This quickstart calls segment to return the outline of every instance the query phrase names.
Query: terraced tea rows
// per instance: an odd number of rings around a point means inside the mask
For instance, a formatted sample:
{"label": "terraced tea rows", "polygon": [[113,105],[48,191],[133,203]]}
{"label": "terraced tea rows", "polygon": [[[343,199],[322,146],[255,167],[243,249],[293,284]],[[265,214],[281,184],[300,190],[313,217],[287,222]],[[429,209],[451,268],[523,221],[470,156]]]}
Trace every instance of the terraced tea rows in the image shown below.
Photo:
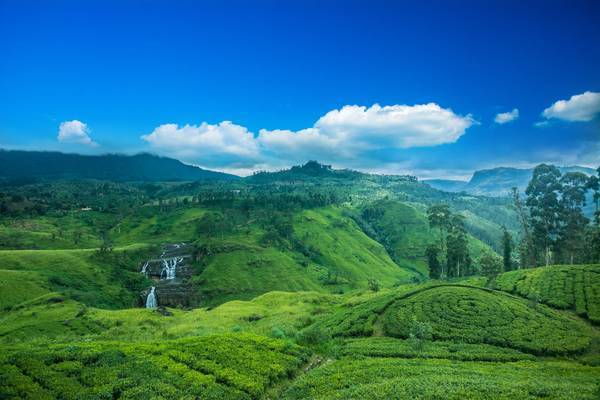
{"label": "terraced tea rows", "polygon": [[489,361],[502,362],[526,360],[535,360],[535,356],[511,349],[484,344],[474,344],[438,341],[424,343],[418,348],[409,340],[404,340],[386,337],[369,337],[371,338],[349,339],[344,342],[341,352],[343,356],[357,356],[403,358],[431,358],[450,359],[464,361]]}
{"label": "terraced tea rows", "polygon": [[434,340],[452,340],[470,343],[483,343],[512,348],[537,354],[562,354],[583,351],[591,342],[591,329],[582,322],[571,319],[543,305],[534,307],[526,301],[507,295],[478,288],[454,286],[443,286],[423,290],[393,303],[383,314],[383,327],[386,335],[408,339],[414,319],[430,324]]}
{"label": "terraced tea rows", "polygon": [[497,277],[495,281],[495,287],[501,290],[513,293],[528,298],[537,298],[541,301],[551,306],[564,309],[572,309],[578,314],[595,323],[600,323],[600,265],[580,265],[576,266],[556,266],[507,272]]}
{"label": "terraced tea rows", "polygon": [[535,399],[539,398],[569,400],[573,399],[586,400],[598,399],[598,388],[597,384],[598,368],[583,366],[575,363],[561,362],[524,361],[507,363],[483,362],[458,362],[451,360],[401,359],[379,358],[357,359],[347,357],[335,361],[311,371],[296,381],[283,395],[282,399],[361,399],[365,400],[386,399],[453,399],[490,400]]}
{"label": "terraced tea rows", "polygon": [[200,398],[205,399],[253,399],[263,395],[268,385],[294,372],[307,358],[307,352],[300,347],[284,342],[251,335],[222,335],[169,341],[128,344],[124,342],[109,342],[81,343],[69,345],[52,345],[48,347],[21,346],[4,352],[0,359],[0,398],[59,399],[98,399],[103,398],[146,399]]}

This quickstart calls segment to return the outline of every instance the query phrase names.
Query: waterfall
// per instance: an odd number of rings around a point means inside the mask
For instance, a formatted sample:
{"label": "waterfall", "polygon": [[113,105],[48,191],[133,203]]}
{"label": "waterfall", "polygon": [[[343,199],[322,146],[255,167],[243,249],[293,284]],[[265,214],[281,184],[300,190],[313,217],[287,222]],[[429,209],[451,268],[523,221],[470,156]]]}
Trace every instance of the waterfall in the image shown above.
{"label": "waterfall", "polygon": [[155,293],[155,286],[151,287],[151,290],[147,297],[146,302],[146,308],[153,309],[151,308],[156,308],[158,305]]}
{"label": "waterfall", "polygon": [[146,261],[142,268],[141,273],[145,274],[146,276],[147,274],[147,268],[149,264],[149,263],[150,262]]}
{"label": "waterfall", "polygon": [[179,262],[183,261],[183,258],[174,257],[169,259],[162,259],[163,267],[161,271],[160,279],[166,279],[168,280],[175,279],[176,275],[176,268]]}

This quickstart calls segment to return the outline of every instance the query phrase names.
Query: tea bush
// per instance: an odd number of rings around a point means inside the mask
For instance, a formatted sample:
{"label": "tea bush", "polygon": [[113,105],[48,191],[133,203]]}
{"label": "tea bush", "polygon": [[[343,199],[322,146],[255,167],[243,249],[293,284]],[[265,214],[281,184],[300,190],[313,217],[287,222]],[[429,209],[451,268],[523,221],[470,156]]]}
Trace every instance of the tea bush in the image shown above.
{"label": "tea bush", "polygon": [[524,300],[505,294],[475,287],[441,286],[420,291],[395,302],[388,308],[383,316],[383,327],[386,335],[408,339],[413,318],[431,325],[434,340],[451,340],[469,343],[483,343],[505,347],[509,347],[536,354],[563,354],[583,351],[591,342],[591,329],[582,322],[569,318],[543,305],[533,308]]}
{"label": "tea bush", "polygon": [[78,343],[45,346],[25,345],[4,350],[0,359],[0,398],[59,399],[98,399],[113,398],[136,399],[161,398],[251,399],[261,397],[270,384],[295,372],[308,358],[308,353],[301,347],[279,340],[244,334],[238,335],[226,334],[170,341],[135,343],[113,342]]}
{"label": "tea bush", "polygon": [[567,266],[563,265],[507,272],[497,277],[495,281],[495,288],[529,298],[536,296],[544,303],[556,308],[567,309],[572,309],[578,314],[597,324],[600,323],[600,265],[585,265]]}

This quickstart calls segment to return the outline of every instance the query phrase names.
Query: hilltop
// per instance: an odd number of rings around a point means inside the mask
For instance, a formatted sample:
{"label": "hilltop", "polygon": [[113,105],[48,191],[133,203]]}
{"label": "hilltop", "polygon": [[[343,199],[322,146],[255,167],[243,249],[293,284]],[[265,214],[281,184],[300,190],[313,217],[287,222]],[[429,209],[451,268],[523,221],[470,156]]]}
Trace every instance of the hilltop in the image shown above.
{"label": "hilltop", "polygon": [[[475,195],[481,195],[499,197],[508,197],[513,187],[517,187],[519,191],[523,193],[533,174],[533,168],[528,168],[498,167],[492,169],[478,170],[474,172],[472,177],[469,181],[434,179],[425,180],[423,181],[435,188],[446,191],[453,192],[464,192]],[[581,172],[587,175],[591,175],[595,174],[595,170],[591,168],[576,166],[558,167],[562,174],[569,172]]]}
{"label": "hilltop", "polygon": [[147,181],[151,182],[168,181],[228,180],[237,180],[238,176],[203,169],[195,166],[187,165],[177,160],[144,153],[135,155],[108,154],[104,155],[92,155],[68,154],[57,152],[8,150],[0,150],[0,180],[6,181],[40,179],[52,180],[63,179],[93,179],[122,182],[129,181]]}

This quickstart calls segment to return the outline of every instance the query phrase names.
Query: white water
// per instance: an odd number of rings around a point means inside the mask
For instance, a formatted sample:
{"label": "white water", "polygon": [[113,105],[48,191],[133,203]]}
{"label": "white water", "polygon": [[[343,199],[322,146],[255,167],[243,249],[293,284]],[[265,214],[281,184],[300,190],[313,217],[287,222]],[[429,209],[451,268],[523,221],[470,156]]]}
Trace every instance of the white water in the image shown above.
{"label": "white water", "polygon": [[149,263],[150,262],[146,261],[142,268],[141,273],[146,274],[147,274],[147,268],[149,264]]}
{"label": "white water", "polygon": [[179,262],[183,261],[183,258],[174,257],[169,259],[162,259],[163,267],[161,272],[160,279],[172,280],[176,278],[176,268]]}
{"label": "white water", "polygon": [[147,297],[146,304],[146,308],[152,309],[150,308],[156,308],[158,305],[155,293],[155,287],[151,287],[151,290]]}

